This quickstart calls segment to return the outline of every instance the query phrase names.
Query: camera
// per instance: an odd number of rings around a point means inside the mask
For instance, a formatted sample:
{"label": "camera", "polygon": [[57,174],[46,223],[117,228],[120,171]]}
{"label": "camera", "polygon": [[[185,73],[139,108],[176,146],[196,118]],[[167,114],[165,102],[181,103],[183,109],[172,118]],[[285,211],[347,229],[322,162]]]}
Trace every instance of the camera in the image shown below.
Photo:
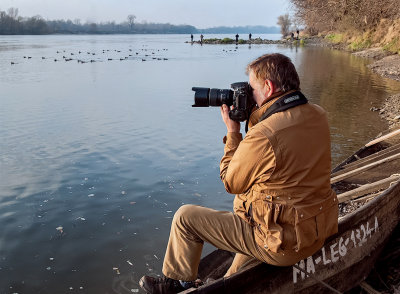
{"label": "camera", "polygon": [[231,89],[221,89],[211,88],[193,87],[192,90],[195,91],[194,98],[194,103],[191,107],[199,107],[220,106],[224,104],[228,106],[235,106],[229,112],[229,116],[232,120],[240,122],[248,119],[248,115],[255,103],[252,97],[252,89],[250,85],[246,82],[239,82],[231,84]]}

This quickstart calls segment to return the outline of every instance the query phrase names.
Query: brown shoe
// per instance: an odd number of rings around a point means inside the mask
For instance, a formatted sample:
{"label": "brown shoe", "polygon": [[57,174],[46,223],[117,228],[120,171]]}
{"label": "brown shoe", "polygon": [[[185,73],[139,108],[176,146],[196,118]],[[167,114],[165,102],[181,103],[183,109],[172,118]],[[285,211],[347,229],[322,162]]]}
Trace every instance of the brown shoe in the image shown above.
{"label": "brown shoe", "polygon": [[143,290],[144,289],[147,293],[152,294],[173,294],[178,293],[186,289],[180,284],[181,283],[177,280],[171,279],[164,276],[165,277],[156,278],[148,276],[144,276],[140,279],[139,284]]}

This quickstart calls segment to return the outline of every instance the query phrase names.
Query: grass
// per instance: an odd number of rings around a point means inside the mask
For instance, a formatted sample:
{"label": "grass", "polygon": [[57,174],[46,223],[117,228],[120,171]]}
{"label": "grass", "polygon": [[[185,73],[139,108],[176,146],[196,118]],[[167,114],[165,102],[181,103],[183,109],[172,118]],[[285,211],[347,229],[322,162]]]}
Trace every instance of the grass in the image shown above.
{"label": "grass", "polygon": [[326,39],[333,43],[338,44],[336,43],[341,43],[343,40],[343,34],[329,34],[325,36],[325,40]]}
{"label": "grass", "polygon": [[207,42],[214,42],[220,40],[216,38],[211,38],[209,39],[205,39],[202,41]]}
{"label": "grass", "polygon": [[383,48],[383,50],[391,52],[400,54],[400,42],[398,37],[396,37],[390,42],[386,44]]}
{"label": "grass", "polygon": [[[207,39],[202,40],[206,43],[213,43],[215,42],[223,44],[230,44],[235,43],[235,40],[230,38],[219,39],[217,38],[210,38],[208,39]],[[246,40],[240,39],[238,40],[238,44],[246,44],[247,42]]]}
{"label": "grass", "polygon": [[225,38],[221,40],[221,43],[226,44],[232,43],[235,41],[233,39],[229,38]]}
{"label": "grass", "polygon": [[352,51],[356,51],[364,49],[371,47],[372,43],[373,42],[369,39],[364,39],[366,40],[358,40],[351,43],[350,43],[349,47]]}

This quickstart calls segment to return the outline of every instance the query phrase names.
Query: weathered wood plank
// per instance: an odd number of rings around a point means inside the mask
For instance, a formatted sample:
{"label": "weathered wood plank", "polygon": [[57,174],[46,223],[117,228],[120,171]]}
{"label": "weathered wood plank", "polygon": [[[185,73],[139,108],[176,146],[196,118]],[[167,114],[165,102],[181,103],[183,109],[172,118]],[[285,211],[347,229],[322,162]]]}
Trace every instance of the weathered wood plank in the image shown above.
{"label": "weathered wood plank", "polygon": [[338,176],[338,174],[346,172],[347,170],[354,169],[361,166],[384,158],[385,157],[398,153],[399,153],[400,149],[400,143],[398,144],[397,144],[382,150],[363,158],[357,160],[347,164],[343,166],[343,169],[342,169],[333,174]]}
{"label": "weathered wood plank", "polygon": [[383,159],[366,165],[356,169],[352,170],[348,172],[331,178],[331,184],[338,182],[347,178],[355,175],[379,165],[395,159],[400,158],[400,153],[393,155]]}
{"label": "weathered wood plank", "polygon": [[394,182],[400,179],[400,174],[398,175],[393,175],[385,179],[361,186],[361,187],[342,193],[337,196],[340,204],[341,203],[347,201],[351,199],[354,199],[360,196],[377,191],[377,190],[389,187],[390,183]]}
{"label": "weathered wood plank", "polygon": [[367,147],[371,146],[375,144],[383,141],[387,139],[395,136],[400,134],[400,129],[398,129],[385,135],[375,139],[371,141],[364,145]]}
{"label": "weathered wood plank", "polygon": [[372,294],[381,294],[381,292],[375,290],[374,288],[364,281],[360,283],[359,286],[367,292],[367,293]]}

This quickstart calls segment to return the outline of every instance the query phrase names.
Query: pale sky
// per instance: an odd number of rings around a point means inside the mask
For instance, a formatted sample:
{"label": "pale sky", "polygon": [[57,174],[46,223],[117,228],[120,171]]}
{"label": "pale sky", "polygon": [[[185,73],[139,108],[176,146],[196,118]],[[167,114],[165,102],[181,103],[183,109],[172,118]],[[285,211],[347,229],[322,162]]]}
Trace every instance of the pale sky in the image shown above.
{"label": "pale sky", "polygon": [[146,21],[151,22],[193,25],[198,28],[207,28],[217,26],[240,26],[253,25],[276,26],[278,16],[289,12],[290,7],[289,0],[178,0],[0,0],[0,10],[6,11],[11,7],[19,8],[19,16],[28,16],[40,15],[45,19],[53,20],[58,19],[80,19],[82,23],[87,21],[102,22],[114,20],[118,23],[127,20],[127,15],[132,14],[136,16],[136,22]]}

